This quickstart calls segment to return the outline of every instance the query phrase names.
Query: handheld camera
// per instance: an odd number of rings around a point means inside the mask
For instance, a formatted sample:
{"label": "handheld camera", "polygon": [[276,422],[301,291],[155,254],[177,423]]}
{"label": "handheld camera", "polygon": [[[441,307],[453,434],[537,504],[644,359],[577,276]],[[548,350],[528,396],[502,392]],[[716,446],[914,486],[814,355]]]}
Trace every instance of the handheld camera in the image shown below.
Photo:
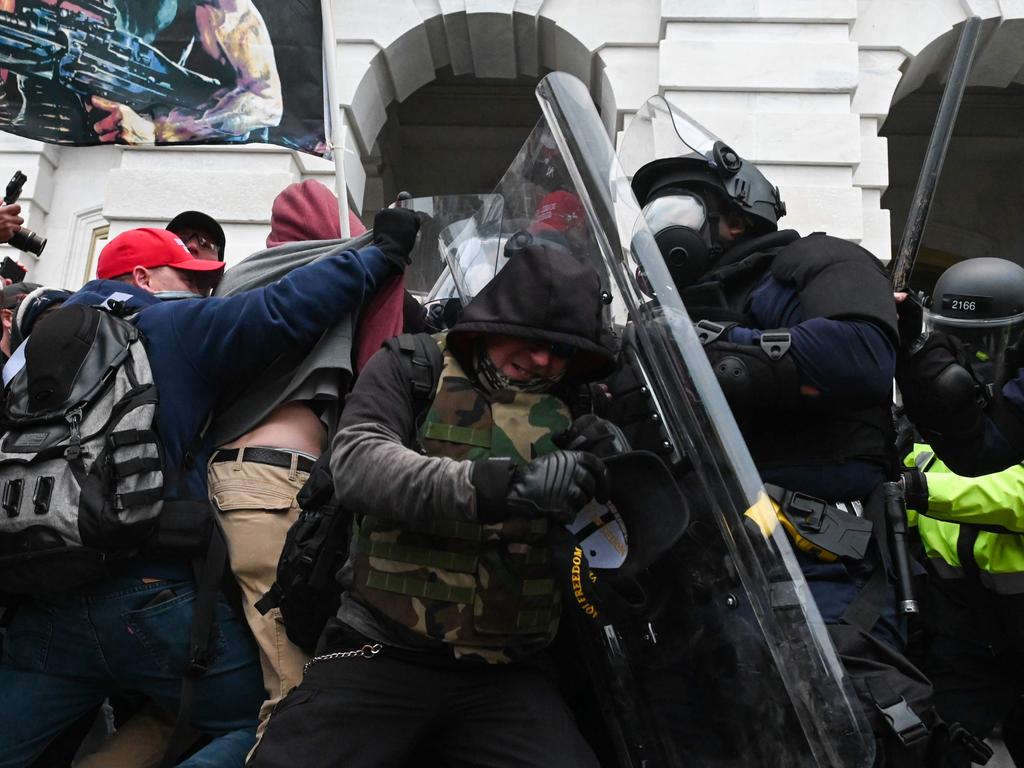
{"label": "handheld camera", "polygon": [[[9,245],[21,251],[33,253],[38,257],[46,247],[47,239],[25,227],[21,227],[9,241]],[[3,201],[5,205],[13,205],[19,198],[28,177],[19,170],[14,175],[7,186]]]}

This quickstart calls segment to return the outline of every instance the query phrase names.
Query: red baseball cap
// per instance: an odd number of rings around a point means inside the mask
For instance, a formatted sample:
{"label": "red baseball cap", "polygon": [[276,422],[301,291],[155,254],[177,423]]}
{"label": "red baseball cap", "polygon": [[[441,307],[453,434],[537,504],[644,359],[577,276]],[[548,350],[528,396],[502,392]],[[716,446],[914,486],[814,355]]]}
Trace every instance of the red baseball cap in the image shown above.
{"label": "red baseball cap", "polygon": [[152,228],[139,228],[124,232],[110,241],[100,252],[97,269],[97,278],[108,279],[129,273],[137,266],[152,268],[166,266],[193,272],[214,272],[223,271],[225,264],[219,261],[195,259],[178,236],[164,229]]}
{"label": "red baseball cap", "polygon": [[585,213],[581,202],[577,196],[564,190],[559,190],[548,194],[542,199],[535,212],[529,229],[534,232],[540,232],[546,230],[553,230],[557,232],[563,232],[585,221]]}

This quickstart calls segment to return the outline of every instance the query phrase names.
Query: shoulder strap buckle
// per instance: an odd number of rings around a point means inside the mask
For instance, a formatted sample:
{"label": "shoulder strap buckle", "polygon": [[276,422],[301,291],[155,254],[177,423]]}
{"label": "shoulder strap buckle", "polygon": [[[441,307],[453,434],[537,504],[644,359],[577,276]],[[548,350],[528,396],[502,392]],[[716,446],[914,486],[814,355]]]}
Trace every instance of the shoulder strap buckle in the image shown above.
{"label": "shoulder strap buckle", "polygon": [[760,341],[760,345],[763,351],[771,360],[776,361],[783,357],[789,349],[791,345],[791,334],[787,331],[766,331],[761,334]]}
{"label": "shoulder strap buckle", "polygon": [[718,323],[707,319],[703,319],[695,323],[698,339],[702,346],[706,346],[716,341],[738,323]]}
{"label": "shoulder strap buckle", "polygon": [[929,733],[929,729],[901,695],[892,705],[884,706],[876,700],[876,707],[900,741],[905,746],[909,746],[927,737]]}

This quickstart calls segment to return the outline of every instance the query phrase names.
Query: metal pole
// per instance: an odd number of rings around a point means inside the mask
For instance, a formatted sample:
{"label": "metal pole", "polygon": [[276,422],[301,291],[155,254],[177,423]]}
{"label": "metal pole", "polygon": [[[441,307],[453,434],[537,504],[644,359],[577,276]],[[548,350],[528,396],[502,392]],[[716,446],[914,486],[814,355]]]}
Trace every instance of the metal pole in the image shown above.
{"label": "metal pole", "polygon": [[330,118],[329,123],[331,135],[329,139],[333,149],[333,156],[335,167],[335,189],[338,200],[341,238],[346,239],[351,237],[347,188],[344,165],[347,126],[342,126],[343,114],[339,112],[336,94],[336,79],[337,75],[336,50],[337,41],[334,33],[331,0],[321,0],[324,71],[327,100]]}
{"label": "metal pole", "polygon": [[905,226],[892,267],[891,282],[894,291],[905,291],[920,247],[931,205],[955,123],[977,45],[981,24],[981,17],[974,16],[965,20],[943,93]]}

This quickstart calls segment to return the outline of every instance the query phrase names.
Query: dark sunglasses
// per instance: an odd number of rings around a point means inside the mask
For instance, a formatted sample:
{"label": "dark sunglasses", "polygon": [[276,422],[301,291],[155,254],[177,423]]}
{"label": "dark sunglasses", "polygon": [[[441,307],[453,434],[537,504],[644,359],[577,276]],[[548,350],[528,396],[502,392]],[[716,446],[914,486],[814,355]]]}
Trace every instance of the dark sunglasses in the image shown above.
{"label": "dark sunglasses", "polygon": [[194,242],[198,248],[207,250],[218,251],[219,248],[216,242],[205,236],[194,232],[180,233],[177,236],[187,245]]}

